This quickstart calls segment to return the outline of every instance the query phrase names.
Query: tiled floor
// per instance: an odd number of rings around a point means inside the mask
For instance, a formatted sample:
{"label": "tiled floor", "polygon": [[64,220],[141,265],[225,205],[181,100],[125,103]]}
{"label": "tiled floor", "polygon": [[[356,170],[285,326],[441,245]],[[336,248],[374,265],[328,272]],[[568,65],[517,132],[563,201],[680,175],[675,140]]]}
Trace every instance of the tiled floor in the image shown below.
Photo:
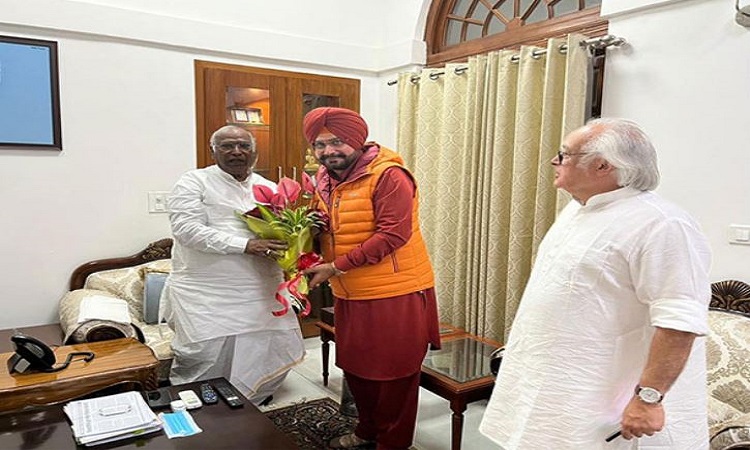
{"label": "tiled floor", "polygon": [[[330,373],[328,386],[324,388],[321,375],[322,369],[320,339],[315,337],[304,340],[307,351],[305,361],[294,369],[288,376],[281,388],[275,393],[273,402],[264,409],[274,409],[302,401],[328,396],[340,402],[342,373],[331,361],[329,369]],[[418,421],[414,445],[420,450],[451,450],[451,412],[448,401],[423,389],[420,393],[420,404],[418,414]],[[498,449],[499,448],[477,431],[486,405],[486,400],[470,403],[464,415],[462,450]],[[331,343],[331,359],[335,354],[334,343]]]}

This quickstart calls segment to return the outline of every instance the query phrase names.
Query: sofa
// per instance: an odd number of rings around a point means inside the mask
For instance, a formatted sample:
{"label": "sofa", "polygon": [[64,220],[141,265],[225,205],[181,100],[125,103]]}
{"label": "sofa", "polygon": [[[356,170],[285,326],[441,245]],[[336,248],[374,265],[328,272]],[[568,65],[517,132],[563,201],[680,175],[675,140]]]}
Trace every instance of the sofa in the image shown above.
{"label": "sofa", "polygon": [[750,285],[736,280],[726,280],[712,284],[712,297],[709,314],[710,333],[706,342],[708,399],[710,446],[711,450],[750,450]]}
{"label": "sofa", "polygon": [[[171,239],[163,239],[152,243],[136,254],[125,257],[102,259],[88,262],[76,268],[71,276],[69,284],[70,289],[59,301],[59,322],[64,336],[63,344],[71,344],[129,337],[136,338],[150,347],[159,361],[159,380],[163,385],[167,382],[173,356],[170,344],[174,334],[166,323],[158,321],[158,303],[164,281],[171,269]],[[130,323],[92,318],[81,321],[80,312],[83,305],[93,300],[108,303],[106,299],[120,299],[126,302],[130,319]]]}

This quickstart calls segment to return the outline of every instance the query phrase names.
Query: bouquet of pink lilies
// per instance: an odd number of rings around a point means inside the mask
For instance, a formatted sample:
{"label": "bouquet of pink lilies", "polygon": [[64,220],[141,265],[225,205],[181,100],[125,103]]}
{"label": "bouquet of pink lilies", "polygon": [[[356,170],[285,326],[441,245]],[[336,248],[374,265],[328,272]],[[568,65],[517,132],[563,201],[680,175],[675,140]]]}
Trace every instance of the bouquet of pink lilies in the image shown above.
{"label": "bouquet of pink lilies", "polygon": [[243,220],[254,234],[263,239],[276,239],[285,241],[289,247],[276,260],[283,271],[285,280],[278,286],[275,297],[282,306],[281,310],[273,311],[274,316],[284,316],[290,309],[304,317],[310,313],[310,304],[308,300],[309,288],[307,278],[302,275],[303,270],[322,263],[321,256],[313,252],[313,235],[316,230],[323,230],[328,224],[324,213],[310,207],[314,188],[312,181],[308,174],[303,172],[302,185],[294,180],[284,177],[279,181],[277,192],[266,186],[256,185],[252,188],[257,205],[255,209],[243,213],[237,212],[237,216]]}

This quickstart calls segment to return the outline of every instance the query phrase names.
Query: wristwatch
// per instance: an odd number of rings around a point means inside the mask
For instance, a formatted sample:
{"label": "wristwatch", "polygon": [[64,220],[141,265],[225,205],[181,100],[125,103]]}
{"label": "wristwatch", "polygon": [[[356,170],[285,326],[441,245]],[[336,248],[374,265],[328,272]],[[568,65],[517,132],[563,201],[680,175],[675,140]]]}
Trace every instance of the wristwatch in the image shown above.
{"label": "wristwatch", "polygon": [[654,388],[637,385],[635,391],[640,400],[648,404],[660,404],[664,396],[661,392]]}

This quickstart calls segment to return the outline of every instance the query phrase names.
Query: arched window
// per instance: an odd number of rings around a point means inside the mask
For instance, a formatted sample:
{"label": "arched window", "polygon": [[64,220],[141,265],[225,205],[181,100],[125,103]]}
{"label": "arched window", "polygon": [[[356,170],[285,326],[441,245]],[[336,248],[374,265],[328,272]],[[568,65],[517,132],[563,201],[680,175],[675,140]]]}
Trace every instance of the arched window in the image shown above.
{"label": "arched window", "polygon": [[428,15],[425,36],[427,47],[427,66],[439,66],[448,62],[465,60],[469,56],[488,52],[493,50],[517,47],[521,45],[543,45],[548,38],[564,36],[572,32],[578,32],[594,37],[607,34],[608,22],[600,17],[601,0],[433,0]]}

